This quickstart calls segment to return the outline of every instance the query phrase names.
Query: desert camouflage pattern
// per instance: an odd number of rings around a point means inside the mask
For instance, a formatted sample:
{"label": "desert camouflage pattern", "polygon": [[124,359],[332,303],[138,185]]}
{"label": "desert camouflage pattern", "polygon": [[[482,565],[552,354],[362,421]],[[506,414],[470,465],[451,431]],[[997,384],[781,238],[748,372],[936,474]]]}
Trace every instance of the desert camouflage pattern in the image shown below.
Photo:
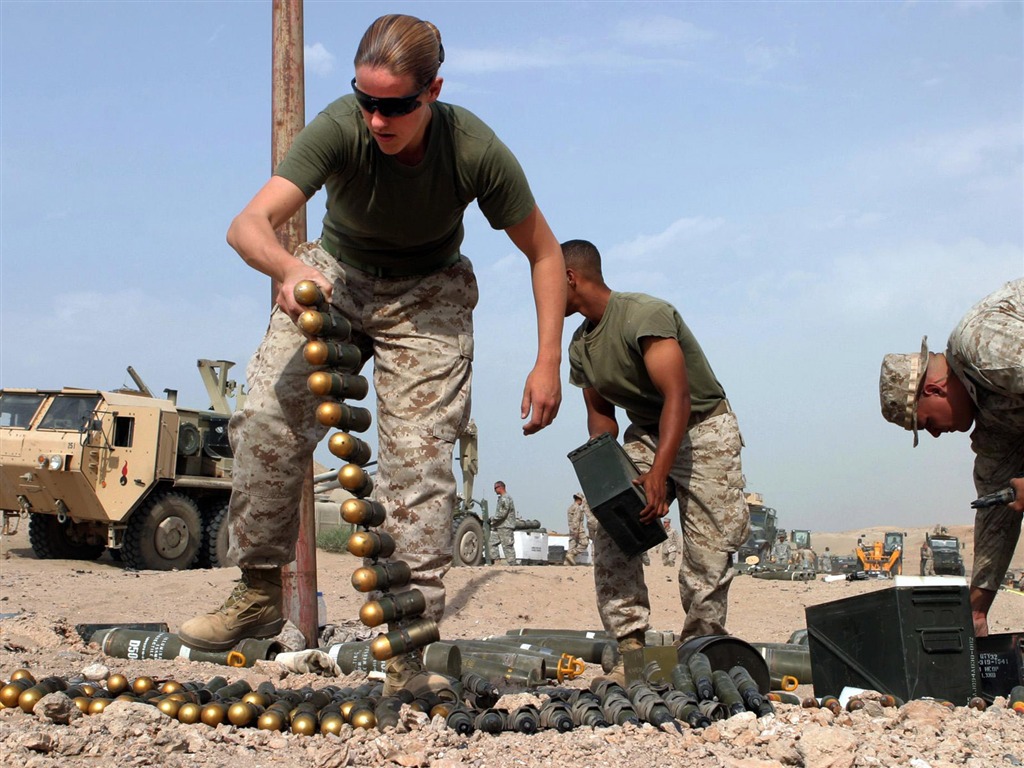
{"label": "desert camouflage pattern", "polygon": [[679,531],[674,528],[666,528],[667,539],[658,546],[660,553],[663,566],[674,567],[680,548],[680,542]]}
{"label": "desert camouflage pattern", "polygon": [[[332,305],[353,324],[353,342],[361,349],[364,362],[372,358],[379,453],[373,495],[389,513],[384,528],[397,539],[395,559],[407,561],[413,572],[411,587],[420,589],[428,600],[425,616],[439,622],[445,609],[442,578],[451,561],[451,515],[457,499],[453,465],[454,442],[469,420],[473,349],[472,311],[479,297],[471,263],[464,258],[434,275],[382,280],[337,262],[316,241],[299,246],[295,256],[321,270],[334,284]],[[232,417],[229,431],[236,461],[230,509],[230,554],[241,568],[277,567],[294,560],[302,486],[312,452],[328,430],[317,423],[314,412],[321,399],[308,391],[306,380],[313,369],[301,355],[306,338],[283,312],[275,307],[266,336],[246,371],[249,391],[244,408]]]}
{"label": "desert camouflage pattern", "polygon": [[[1008,487],[1010,479],[1024,476],[1024,278],[1007,283],[974,306],[962,319],[949,338],[946,356],[952,369],[967,388],[978,408],[970,441],[975,454],[974,477],[976,492],[980,496]],[[1021,514],[1002,506],[978,510],[975,519],[975,543],[972,586],[993,591],[998,590],[1011,559],[1021,531]]]}
{"label": "desert camouflage pattern", "polygon": [[514,549],[514,534],[517,515],[513,498],[507,493],[498,496],[494,514],[491,519],[490,556],[493,563],[498,560],[497,547],[500,542],[506,563],[513,566],[516,559]]}
{"label": "desert camouflage pattern", "polygon": [[[682,638],[725,633],[728,591],[736,572],[732,566],[733,554],[747,539],[749,532],[749,512],[743,497],[744,480],[741,463],[742,440],[736,417],[731,411],[704,421],[691,428],[681,445],[670,475],[681,518],[681,555],[678,576],[680,598],[685,617],[680,632]],[[595,518],[591,519],[591,534],[594,546],[594,571],[598,608],[605,628],[616,640],[649,629],[650,604],[640,556],[628,559]],[[624,434],[623,448],[643,472],[653,464],[658,439],[656,434],[631,424]]]}
{"label": "desert camouflage pattern", "polygon": [[588,517],[590,509],[585,499],[580,501],[574,500],[567,510],[567,516],[570,542],[567,557],[574,558],[582,553],[587,551],[590,543],[590,537],[587,529],[589,524]]}

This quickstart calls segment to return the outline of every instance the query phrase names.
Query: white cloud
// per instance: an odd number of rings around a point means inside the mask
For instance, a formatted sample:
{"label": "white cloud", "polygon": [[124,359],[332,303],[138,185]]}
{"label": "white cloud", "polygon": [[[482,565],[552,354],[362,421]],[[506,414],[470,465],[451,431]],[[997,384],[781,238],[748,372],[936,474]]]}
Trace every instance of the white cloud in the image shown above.
{"label": "white cloud", "polygon": [[797,50],[795,44],[777,45],[770,45],[759,39],[744,51],[744,57],[747,62],[760,72],[766,72],[775,69],[782,64],[797,57]]}
{"label": "white cloud", "polygon": [[334,55],[327,50],[322,43],[318,42],[313,44],[304,46],[304,56],[306,68],[310,71],[321,76],[328,76],[333,72],[335,59]]}
{"label": "white cloud", "polygon": [[669,254],[665,253],[680,248],[685,244],[721,230],[725,223],[723,218],[686,217],[673,221],[664,231],[651,235],[639,235],[632,240],[612,247],[609,251],[609,259],[616,261],[656,260]]}
{"label": "white cloud", "polygon": [[630,45],[651,46],[663,46],[689,44],[707,41],[714,38],[714,34],[708,30],[703,29],[688,21],[666,16],[653,16],[648,18],[624,20],[615,27],[614,34],[618,41]]}

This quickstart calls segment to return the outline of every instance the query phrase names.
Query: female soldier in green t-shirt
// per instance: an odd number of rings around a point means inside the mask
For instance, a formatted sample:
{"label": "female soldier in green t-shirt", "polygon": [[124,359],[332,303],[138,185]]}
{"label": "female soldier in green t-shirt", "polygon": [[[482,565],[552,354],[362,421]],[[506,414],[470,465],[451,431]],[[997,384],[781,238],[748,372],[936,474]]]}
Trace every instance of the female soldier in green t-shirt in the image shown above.
{"label": "female soldier in green t-shirt", "polygon": [[[452,446],[468,420],[473,345],[472,314],[478,295],[471,263],[460,253],[463,210],[475,199],[492,227],[503,229],[530,262],[538,326],[538,355],[525,385],[520,411],[529,435],[551,423],[560,405],[560,350],[566,282],[560,247],[537,206],[516,158],[483,122],[467,111],[438,101],[443,81],[437,74],[444,55],[438,30],[428,22],[399,14],[378,18],[364,34],[356,54],[353,93],[329,105],[301,132],[270,180],[231,223],[227,239],[248,265],[273,278],[276,303],[266,336],[246,371],[249,391],[245,405],[230,421],[235,463],[230,510],[231,556],[242,569],[242,581],[221,608],[186,622],[179,631],[186,643],[211,650],[233,647],[241,638],[273,636],[282,625],[280,567],[294,559],[304,467],[326,431],[314,418],[319,399],[307,390],[310,369],[301,352],[306,339],[293,323],[303,309],[292,295],[297,282],[312,279],[350,323],[364,362],[372,357],[379,451],[374,496],[388,510],[387,530],[397,539],[396,557],[411,565],[413,586],[425,595],[428,617],[440,620],[444,609],[443,575],[451,559],[450,517],[455,503]],[[274,234],[321,187],[327,187],[327,209],[321,238],[288,253]],[[418,668],[415,656],[389,661],[389,687],[401,686]]]}

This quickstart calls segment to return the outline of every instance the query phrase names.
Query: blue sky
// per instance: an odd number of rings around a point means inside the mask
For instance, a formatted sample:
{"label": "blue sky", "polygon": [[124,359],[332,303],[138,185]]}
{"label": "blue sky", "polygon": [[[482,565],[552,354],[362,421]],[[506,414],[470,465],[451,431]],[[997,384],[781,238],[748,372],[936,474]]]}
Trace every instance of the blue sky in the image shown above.
{"label": "blue sky", "polygon": [[[604,254],[606,278],[613,289],[649,292],[673,302],[698,337],[741,420],[747,485],[780,511],[781,525],[827,531],[970,522],[972,456],[967,435],[924,438],[914,451],[910,435],[882,420],[876,382],[883,353],[916,350],[924,333],[938,352],[963,312],[1002,282],[1024,275],[1024,24],[1021,3],[667,3],[615,2],[305,3],[307,118],[348,89],[355,47],[364,29],[382,12],[410,12],[438,25],[447,51],[442,97],[483,117],[516,154],[558,239],[591,239]],[[0,386],[109,388],[131,383],[124,369],[132,364],[153,390],[178,388],[182,405],[206,406],[195,359],[228,358],[239,379],[266,326],[270,283],[244,265],[223,240],[227,225],[270,174],[270,2],[3,2],[0,9]],[[577,483],[566,454],[587,439],[582,397],[563,372],[563,406],[554,426],[530,438],[522,437],[518,401],[536,349],[527,263],[501,232],[493,232],[473,206],[463,250],[479,272],[474,411],[481,435],[479,493],[504,478],[521,514],[560,530]],[[309,205],[309,237],[317,236],[324,205],[319,194]]]}

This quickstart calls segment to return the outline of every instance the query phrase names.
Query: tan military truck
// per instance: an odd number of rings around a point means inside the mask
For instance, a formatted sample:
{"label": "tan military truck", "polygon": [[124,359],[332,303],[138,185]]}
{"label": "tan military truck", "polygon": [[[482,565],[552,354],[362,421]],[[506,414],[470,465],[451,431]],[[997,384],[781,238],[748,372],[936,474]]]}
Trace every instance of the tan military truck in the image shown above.
{"label": "tan military truck", "polygon": [[226,515],[231,483],[232,453],[228,442],[229,396],[245,397],[226,376],[233,362],[199,360],[197,364],[213,405],[208,411],[177,407],[175,391],[166,389],[166,399],[155,397],[131,368],[127,369],[140,390],[106,391],[65,387],[59,390],[0,389],[0,504],[6,533],[16,530],[20,520],[27,517],[31,547],[38,558],[97,559],[106,549],[134,569],[167,570],[228,565]]}

